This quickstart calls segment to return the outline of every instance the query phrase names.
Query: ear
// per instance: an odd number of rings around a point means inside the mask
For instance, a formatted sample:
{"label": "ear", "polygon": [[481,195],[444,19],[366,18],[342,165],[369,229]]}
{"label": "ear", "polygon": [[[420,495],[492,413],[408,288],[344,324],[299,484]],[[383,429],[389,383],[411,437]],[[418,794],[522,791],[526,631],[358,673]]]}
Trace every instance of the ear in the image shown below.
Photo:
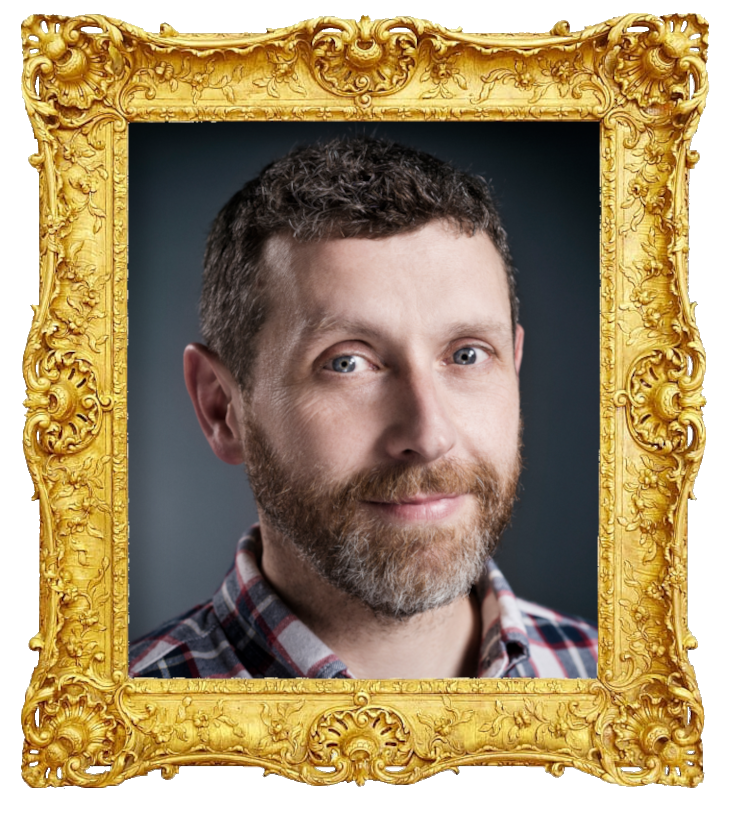
{"label": "ear", "polygon": [[185,348],[183,360],[185,383],[203,433],[217,457],[228,464],[239,464],[244,462],[241,434],[242,406],[240,390],[235,380],[216,354],[201,344],[193,343]]}
{"label": "ear", "polygon": [[520,324],[517,324],[515,334],[514,357],[516,371],[518,377],[520,369],[523,355],[524,329]]}

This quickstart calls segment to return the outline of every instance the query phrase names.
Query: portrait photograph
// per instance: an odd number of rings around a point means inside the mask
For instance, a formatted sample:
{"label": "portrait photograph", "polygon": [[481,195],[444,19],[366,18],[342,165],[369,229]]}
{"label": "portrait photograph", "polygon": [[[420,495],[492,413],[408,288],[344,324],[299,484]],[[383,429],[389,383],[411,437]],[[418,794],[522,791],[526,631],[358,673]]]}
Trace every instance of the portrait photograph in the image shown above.
{"label": "portrait photograph", "polygon": [[[598,247],[599,187],[598,127],[595,123],[505,122],[344,124],[281,122],[201,124],[141,123],[130,128],[129,426],[130,640],[134,640],[214,594],[235,555],[236,543],[258,520],[244,465],[227,465],[213,454],[202,433],[183,379],[182,352],[189,342],[204,342],[197,321],[206,238],[220,207],[265,166],[304,146],[336,143],[334,150],[368,149],[366,145],[399,144],[482,179],[494,197],[508,241],[525,339],[521,367],[522,473],[510,528],[502,534],[495,562],[517,595],[563,614],[591,620],[591,626],[562,634],[563,627],[579,625],[564,617],[537,621],[544,643],[576,636],[583,653],[566,670],[594,676],[598,517],[599,252]],[[443,450],[415,452],[417,465],[468,455],[460,439]],[[332,425],[330,442],[338,447],[362,419],[355,408],[342,424]],[[451,423],[463,425],[477,408],[472,400],[433,408],[458,412]],[[405,167],[384,170],[381,163],[395,160],[370,153],[356,160],[378,165],[372,173],[411,174]],[[382,466],[398,461],[397,450],[372,451],[368,464]],[[486,434],[502,433],[479,422],[469,435],[486,450]],[[480,285],[464,267],[453,286],[475,290]],[[399,419],[394,414],[382,419],[374,430],[380,440]],[[571,661],[566,643],[544,658]],[[499,613],[494,611],[480,633],[481,646]],[[142,646],[136,646],[137,673],[148,671],[140,655]],[[404,332],[411,302],[398,309]],[[326,347],[355,339],[350,335],[332,337]],[[307,468],[305,460],[286,460],[289,468]],[[162,645],[149,640],[146,649],[157,655]],[[340,185],[350,168],[333,171]],[[350,455],[362,442],[352,441],[344,455]],[[379,274],[371,290],[385,286]],[[482,350],[471,371],[485,361]],[[459,323],[468,318],[462,304]],[[543,665],[535,675],[550,675]]]}
{"label": "portrait photograph", "polygon": [[104,807],[249,807],[449,810],[464,803],[561,812],[720,808],[735,794],[729,738],[732,662],[726,633],[737,567],[732,322],[738,293],[734,242],[737,185],[730,58],[738,14],[711,0],[683,10],[575,2],[497,8],[386,1],[185,8],[165,2],[38,8],[13,0],[5,47],[9,146],[4,155],[9,290],[2,330],[11,365],[3,407],[7,464],[5,480],[11,655],[3,680],[9,724],[3,739],[3,781],[24,810],[80,811],[98,786]]}

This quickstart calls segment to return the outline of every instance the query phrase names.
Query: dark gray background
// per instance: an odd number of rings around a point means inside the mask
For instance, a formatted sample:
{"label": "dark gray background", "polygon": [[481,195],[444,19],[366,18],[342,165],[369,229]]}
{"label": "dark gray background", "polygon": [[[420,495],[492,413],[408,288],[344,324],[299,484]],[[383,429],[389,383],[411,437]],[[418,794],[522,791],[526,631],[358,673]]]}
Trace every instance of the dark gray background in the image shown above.
{"label": "dark gray background", "polygon": [[522,323],[526,333],[521,379],[525,466],[514,517],[496,557],[516,594],[558,609],[596,619],[597,601],[599,327],[599,156],[597,123],[484,122],[351,124],[279,122],[130,124],[129,267],[129,354],[130,636],[133,640],[165,620],[210,597],[232,562],[237,538],[257,517],[245,472],[218,461],[202,435],[182,379],[182,352],[186,343],[199,339],[197,312],[203,251],[210,223],[227,199],[261,168],[297,144],[358,129],[409,144],[489,179],[508,231],[519,278]]}

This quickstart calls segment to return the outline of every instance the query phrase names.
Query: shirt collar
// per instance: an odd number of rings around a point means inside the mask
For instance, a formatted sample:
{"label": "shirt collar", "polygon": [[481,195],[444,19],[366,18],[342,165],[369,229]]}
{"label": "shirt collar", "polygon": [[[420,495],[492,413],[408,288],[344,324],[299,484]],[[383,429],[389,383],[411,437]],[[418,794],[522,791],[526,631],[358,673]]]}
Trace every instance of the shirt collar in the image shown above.
{"label": "shirt collar", "polygon": [[482,635],[478,671],[478,677],[504,677],[513,666],[529,658],[529,642],[523,618],[515,595],[493,559],[489,558],[486,565],[486,569],[476,586],[476,592],[481,608]]}
{"label": "shirt collar", "polygon": [[[241,643],[256,639],[292,676],[314,678],[352,678],[349,669],[310,629],[295,616],[274,591],[260,570],[262,547],[259,525],[255,525],[238,543],[235,568],[231,570],[213,599],[214,610],[230,642],[238,651]],[[513,666],[529,657],[529,641],[515,595],[493,560],[489,558],[486,569],[475,588],[481,611],[482,633],[478,677],[503,677]]]}

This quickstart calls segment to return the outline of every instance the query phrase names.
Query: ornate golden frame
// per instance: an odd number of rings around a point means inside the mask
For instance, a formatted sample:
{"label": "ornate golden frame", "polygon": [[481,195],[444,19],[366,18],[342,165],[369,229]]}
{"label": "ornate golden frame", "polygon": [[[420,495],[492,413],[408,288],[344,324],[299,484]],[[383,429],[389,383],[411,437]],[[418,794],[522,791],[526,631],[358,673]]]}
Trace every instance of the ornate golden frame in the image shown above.
{"label": "ornate golden frame", "polygon": [[[374,779],[403,784],[467,764],[539,764],[557,776],[569,765],[619,784],[661,783],[694,786],[701,780],[702,705],[686,650],[696,647],[686,622],[686,513],[705,440],[701,411],[704,355],[687,290],[688,171],[699,158],[689,145],[706,98],[707,23],[697,15],[658,17],[634,14],[572,33],[565,21],[541,35],[468,35],[413,18],[374,21],[319,18],[261,35],[181,35],[165,24],[157,36],[105,16],[30,16],[23,24],[23,92],[39,149],[30,161],[40,172],[40,293],[24,358],[28,415],[24,443],[41,515],[40,630],[30,645],[40,653],[24,706],[23,776],[30,785],[105,786],[158,768],[168,779],[184,764],[254,765],[313,785]],[[601,128],[601,330],[599,592],[599,680],[131,680],[127,674],[127,123],[135,121],[247,120],[351,120],[598,120]]]}

